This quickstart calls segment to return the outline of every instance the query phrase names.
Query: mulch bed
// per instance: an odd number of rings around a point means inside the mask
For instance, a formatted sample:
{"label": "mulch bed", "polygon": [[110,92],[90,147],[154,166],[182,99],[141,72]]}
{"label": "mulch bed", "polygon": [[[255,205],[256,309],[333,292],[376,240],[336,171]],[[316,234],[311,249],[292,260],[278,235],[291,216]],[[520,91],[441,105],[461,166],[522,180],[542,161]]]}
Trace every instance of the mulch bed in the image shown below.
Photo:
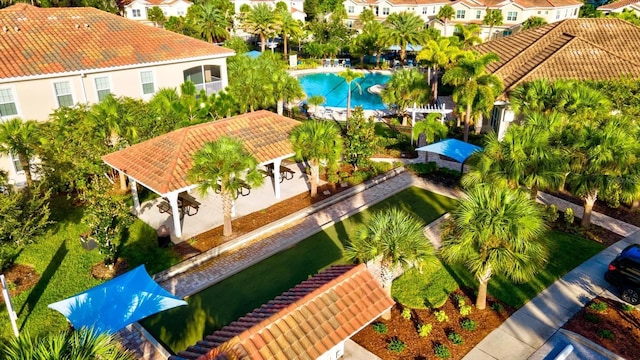
{"label": "mulch bed", "polygon": [[[595,204],[594,203],[593,211],[597,212],[636,226],[640,226],[640,211],[636,212],[631,211],[629,206],[622,204],[616,208],[610,207],[605,201],[597,200]],[[583,200],[565,191],[555,192],[551,192],[547,191],[547,193],[577,205],[583,206],[584,204]]]}
{"label": "mulch bed", "polygon": [[[404,359],[439,359],[435,354],[435,347],[439,344],[446,346],[449,350],[453,359],[460,359],[513,313],[513,309],[488,296],[486,310],[477,310],[474,305],[470,316],[462,316],[459,311],[457,297],[463,297],[467,305],[473,305],[476,297],[471,298],[460,289],[453,293],[442,307],[436,310],[444,311],[449,318],[447,322],[439,323],[434,316],[434,310],[426,309],[411,309],[412,316],[409,321],[401,316],[403,308],[398,304],[392,308],[392,315],[390,320],[377,319],[377,322],[383,322],[389,330],[386,334],[381,334],[375,331],[372,324],[368,326],[351,338],[356,342],[371,352],[383,359],[397,360]],[[388,349],[389,340],[397,338],[407,345],[405,350],[399,353],[394,352]],[[428,336],[420,337],[417,330],[419,324],[432,324],[432,331]],[[466,319],[471,319],[477,323],[477,328],[473,331],[464,330],[461,326],[461,322]],[[462,335],[463,343],[459,345],[454,345],[447,335],[453,332]],[[492,310],[492,305],[500,311]]]}
{"label": "mulch bed", "polygon": [[[20,264],[15,264],[4,272],[5,279],[9,287],[9,293],[11,297],[14,297],[21,293],[30,289],[36,285],[40,278],[40,276],[33,267]],[[0,296],[0,303],[4,303],[4,297]]]}
{"label": "mulch bed", "polygon": [[[564,328],[571,331],[579,334],[613,352],[627,359],[639,359],[638,350],[640,347],[640,313],[637,309],[632,311],[624,311],[620,302],[614,300],[601,297],[597,297],[575,315],[565,324]],[[595,302],[608,304],[606,310],[602,311],[597,311],[588,306]]]}

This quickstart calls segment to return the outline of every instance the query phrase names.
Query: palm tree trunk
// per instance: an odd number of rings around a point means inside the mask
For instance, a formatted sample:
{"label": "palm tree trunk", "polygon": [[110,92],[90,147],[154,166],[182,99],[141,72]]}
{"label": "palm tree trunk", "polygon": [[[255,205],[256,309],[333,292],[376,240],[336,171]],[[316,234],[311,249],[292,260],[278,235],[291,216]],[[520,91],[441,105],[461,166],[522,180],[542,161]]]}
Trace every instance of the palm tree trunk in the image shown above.
{"label": "palm tree trunk", "polygon": [[468,102],[467,105],[465,117],[464,132],[464,139],[463,137],[464,142],[468,142],[469,128],[470,124],[471,110],[471,102]]}
{"label": "palm tree trunk", "polygon": [[223,222],[223,236],[228,236],[232,234],[232,224],[231,220],[232,204],[232,195],[226,189],[222,188],[221,191],[222,196],[223,214],[224,221]]}
{"label": "palm tree trunk", "polygon": [[33,181],[30,166],[29,159],[21,155],[18,155],[18,160],[19,160],[25,174],[27,184],[27,188],[30,189],[33,187]]}
{"label": "palm tree trunk", "polygon": [[347,131],[349,126],[349,119],[351,115],[350,107],[351,95],[351,84],[352,83],[348,82],[348,87],[347,106],[346,125]]}
{"label": "palm tree trunk", "polygon": [[437,103],[438,95],[438,68],[434,66],[433,71],[433,73],[429,76],[434,77],[430,80],[432,87],[433,99],[434,103]]}
{"label": "palm tree trunk", "polygon": [[282,116],[283,114],[284,100],[282,99],[278,99],[277,104],[277,113]]}
{"label": "palm tree trunk", "polygon": [[287,33],[283,33],[284,49],[284,55],[285,61],[287,61],[288,49]]}
{"label": "palm tree trunk", "polygon": [[533,185],[530,190],[530,196],[531,200],[536,201],[538,192],[538,187],[535,185]]}
{"label": "palm tree trunk", "polygon": [[311,197],[316,197],[317,195],[317,188],[319,177],[319,166],[318,162],[315,160],[311,162],[310,167],[310,179],[309,179],[311,190],[310,188],[310,193]]}
{"label": "palm tree trunk", "polygon": [[444,21],[444,35],[442,36],[447,37],[447,33],[448,21],[446,18]]}
{"label": "palm tree trunk", "polygon": [[261,43],[261,52],[264,52],[266,47],[266,44],[265,39],[266,41],[264,34],[261,33],[260,35]]}
{"label": "palm tree trunk", "polygon": [[380,61],[381,53],[382,52],[378,51],[376,57],[376,68],[380,68]]}
{"label": "palm tree trunk", "polygon": [[120,190],[124,192],[125,191],[127,190],[126,179],[124,171],[121,170],[117,173],[119,173],[120,186]]}
{"label": "palm tree trunk", "polygon": [[364,68],[364,56],[366,55],[362,54],[360,57],[360,66]]}
{"label": "palm tree trunk", "polygon": [[581,222],[581,228],[585,228],[589,227],[593,207],[597,199],[597,191],[596,191],[592,194],[587,195],[584,199],[584,209],[583,216]]}
{"label": "palm tree trunk", "polygon": [[401,48],[400,58],[402,66],[403,65],[405,65],[406,53],[406,45]]}
{"label": "palm tree trunk", "polygon": [[479,283],[477,299],[476,300],[476,308],[479,310],[484,310],[486,307],[486,302],[487,288],[488,282],[486,281],[480,281]]}
{"label": "palm tree trunk", "polygon": [[640,199],[634,199],[631,205],[631,206],[630,210],[634,212],[638,212],[636,211],[640,210]]}

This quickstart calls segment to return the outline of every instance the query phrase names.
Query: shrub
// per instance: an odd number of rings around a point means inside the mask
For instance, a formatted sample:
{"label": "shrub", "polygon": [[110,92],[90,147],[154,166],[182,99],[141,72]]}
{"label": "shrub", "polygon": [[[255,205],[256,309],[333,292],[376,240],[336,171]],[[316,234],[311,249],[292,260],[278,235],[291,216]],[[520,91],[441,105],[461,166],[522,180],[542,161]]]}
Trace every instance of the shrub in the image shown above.
{"label": "shrub", "polygon": [[404,318],[406,320],[411,320],[412,315],[411,313],[411,309],[407,308],[404,308],[401,314],[402,318]]}
{"label": "shrub", "polygon": [[388,328],[386,324],[379,322],[373,324],[373,330],[378,333],[382,334],[386,334],[388,332]]}
{"label": "shrub", "polygon": [[599,329],[597,332],[599,337],[606,339],[612,340],[615,339],[615,334],[609,330],[607,329]]}
{"label": "shrub", "polygon": [[435,171],[437,167],[436,163],[434,162],[430,162],[428,163],[418,163],[408,164],[406,165],[407,169],[419,176],[422,175],[426,175],[431,173]]}
{"label": "shrub", "polygon": [[6,244],[1,246],[0,247],[0,272],[4,271],[12,266],[20,252],[20,248]]}
{"label": "shrub", "polygon": [[585,320],[586,320],[592,323],[596,324],[601,322],[601,320],[599,316],[595,314],[591,313],[585,313],[584,316]]}
{"label": "shrub", "polygon": [[336,184],[340,182],[340,177],[336,174],[331,174],[327,176],[327,181],[332,184]]}
{"label": "shrub", "polygon": [[451,355],[449,349],[445,346],[441,344],[437,344],[434,349],[435,354],[438,358],[445,359],[451,358],[450,357]]}
{"label": "shrub", "polygon": [[436,311],[434,314],[435,317],[438,322],[447,322],[449,321],[449,317],[448,316],[445,312],[441,310],[442,311]]}
{"label": "shrub", "polygon": [[477,322],[476,322],[473,320],[470,319],[466,319],[462,321],[461,326],[463,329],[472,332],[473,330],[474,332],[477,327]]}
{"label": "shrub", "polygon": [[471,314],[472,310],[472,306],[468,305],[462,305],[461,307],[460,305],[459,311],[460,315],[465,316],[467,316]]}
{"label": "shrub", "polygon": [[503,307],[501,303],[496,303],[498,302],[494,303],[490,306],[492,310],[493,310],[497,312],[501,312],[503,309]]}
{"label": "shrub", "polygon": [[606,303],[602,302],[593,302],[589,305],[589,309],[593,310],[597,312],[601,312],[605,311],[608,307],[608,306]]}
{"label": "shrub", "polygon": [[452,332],[448,334],[448,338],[452,343],[456,345],[460,345],[464,343],[463,339],[461,335],[455,332]]}
{"label": "shrub", "polygon": [[564,218],[566,222],[568,225],[572,225],[574,221],[574,213],[573,209],[569,207],[569,208],[566,209],[564,213]]}
{"label": "shrub", "polygon": [[397,337],[393,337],[389,342],[387,346],[387,349],[391,351],[396,353],[400,353],[406,349],[407,345]]}
{"label": "shrub", "polygon": [[622,311],[627,312],[633,312],[635,309],[635,307],[631,305],[624,303],[625,304],[621,304],[621,307]]}
{"label": "shrub", "polygon": [[432,324],[419,324],[418,327],[418,333],[420,337],[425,337],[429,335],[431,333],[432,329]]}
{"label": "shrub", "polygon": [[356,170],[358,171],[354,171],[351,175],[346,181],[352,185],[356,185],[361,183],[365,181],[370,177],[369,173],[363,170]]}
{"label": "shrub", "polygon": [[395,166],[391,163],[385,162],[372,162],[371,164],[371,168],[373,169],[376,176],[384,173],[391,170]]}
{"label": "shrub", "polygon": [[549,206],[548,205],[546,215],[549,222],[553,223],[554,222],[559,218],[559,214],[558,209],[556,205],[553,204]]}

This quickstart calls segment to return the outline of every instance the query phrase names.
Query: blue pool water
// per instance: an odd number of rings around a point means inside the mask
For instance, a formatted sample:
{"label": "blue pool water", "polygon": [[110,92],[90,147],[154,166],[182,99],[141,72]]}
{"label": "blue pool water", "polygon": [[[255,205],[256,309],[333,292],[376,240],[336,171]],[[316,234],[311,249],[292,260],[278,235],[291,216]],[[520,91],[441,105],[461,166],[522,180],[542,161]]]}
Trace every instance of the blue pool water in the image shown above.
{"label": "blue pool water", "polygon": [[[328,73],[320,73],[316,74],[304,75],[299,78],[301,84],[308,97],[319,95],[325,97],[326,101],[323,106],[346,108],[348,86],[344,79],[336,74]],[[379,95],[370,94],[367,90],[371,86],[379,84],[385,84],[390,79],[389,75],[373,73],[364,75],[366,77],[355,79],[351,86],[351,107],[361,106],[366,110],[378,110],[386,108]],[[355,85],[355,82],[359,83],[362,91]]]}

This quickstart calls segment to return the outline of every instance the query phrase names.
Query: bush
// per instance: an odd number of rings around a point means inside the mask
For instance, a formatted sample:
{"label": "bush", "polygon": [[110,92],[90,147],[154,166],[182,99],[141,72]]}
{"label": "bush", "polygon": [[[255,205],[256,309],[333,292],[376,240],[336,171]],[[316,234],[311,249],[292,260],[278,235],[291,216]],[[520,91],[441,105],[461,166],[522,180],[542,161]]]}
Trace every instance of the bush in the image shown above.
{"label": "bush", "polygon": [[420,337],[425,337],[429,335],[431,333],[432,329],[432,324],[419,324],[418,327],[418,333]]}
{"label": "bush", "polygon": [[605,311],[608,307],[608,306],[606,303],[602,302],[593,302],[589,305],[589,309],[590,309],[597,312],[601,312]]}
{"label": "bush", "polygon": [[392,163],[384,162],[379,162],[373,161],[375,162],[371,162],[371,167],[375,176],[385,173],[388,171],[392,170],[394,166]]}
{"label": "bush", "polygon": [[436,311],[434,314],[435,317],[438,322],[447,322],[449,321],[449,317],[448,316],[445,312],[441,310],[442,311]]}
{"label": "bush", "polygon": [[12,243],[19,246],[33,242],[38,236],[43,233],[52,222],[50,219],[50,211],[49,207],[50,191],[43,191],[39,185],[27,191],[19,191],[0,196],[0,243]]}
{"label": "bush", "polygon": [[356,172],[355,170],[347,180],[348,183],[352,185],[356,185],[361,183],[369,179],[370,175],[369,173],[363,170],[357,170]]}
{"label": "bush", "polygon": [[418,163],[408,164],[407,163],[406,168],[418,176],[425,175],[432,173],[437,169],[437,166],[435,162],[430,162],[428,163]]}
{"label": "bush", "polygon": [[599,329],[597,332],[599,337],[606,339],[612,340],[615,339],[615,334],[609,330],[607,329]]}
{"label": "bush", "polygon": [[471,314],[472,310],[472,306],[468,305],[463,305],[459,307],[459,311],[460,315],[465,316],[467,316]]}
{"label": "bush", "polygon": [[406,320],[411,320],[412,315],[411,313],[411,309],[407,308],[404,308],[401,314],[402,318],[404,318]]}
{"label": "bush", "polygon": [[388,331],[388,327],[383,323],[379,322],[373,324],[373,330],[378,333],[382,334],[386,334]]}
{"label": "bush", "polygon": [[621,307],[622,311],[627,312],[633,312],[636,308],[634,306],[624,303],[625,304],[621,304]]}
{"label": "bush", "polygon": [[559,214],[558,209],[556,205],[552,204],[545,209],[547,209],[546,214],[547,220],[552,223],[558,220],[559,216]]}
{"label": "bush", "polygon": [[456,345],[460,345],[464,343],[463,339],[461,335],[455,332],[452,332],[448,334],[448,338],[452,343]]}
{"label": "bush", "polygon": [[595,314],[591,313],[585,313],[584,316],[585,320],[586,320],[592,323],[596,324],[601,322],[601,320],[599,316]]}
{"label": "bush", "polygon": [[466,319],[462,321],[461,326],[463,329],[471,332],[476,330],[477,326],[477,322],[473,321],[475,320],[468,319]]}
{"label": "bush", "polygon": [[497,303],[497,302],[490,305],[491,309],[497,312],[501,312],[504,309],[501,303]]}
{"label": "bush", "polygon": [[8,245],[2,245],[0,248],[0,273],[12,266],[20,252],[20,248],[14,246]]}
{"label": "bush", "polygon": [[447,359],[451,357],[451,355],[449,349],[445,346],[441,344],[437,344],[434,349],[435,355],[439,358],[443,359]]}
{"label": "bush", "polygon": [[407,345],[397,337],[393,337],[389,342],[387,346],[387,349],[391,351],[396,353],[400,353],[406,349]]}
{"label": "bush", "polygon": [[564,218],[566,222],[568,225],[572,225],[574,221],[574,213],[573,209],[569,207],[569,208],[566,209],[564,213]]}

